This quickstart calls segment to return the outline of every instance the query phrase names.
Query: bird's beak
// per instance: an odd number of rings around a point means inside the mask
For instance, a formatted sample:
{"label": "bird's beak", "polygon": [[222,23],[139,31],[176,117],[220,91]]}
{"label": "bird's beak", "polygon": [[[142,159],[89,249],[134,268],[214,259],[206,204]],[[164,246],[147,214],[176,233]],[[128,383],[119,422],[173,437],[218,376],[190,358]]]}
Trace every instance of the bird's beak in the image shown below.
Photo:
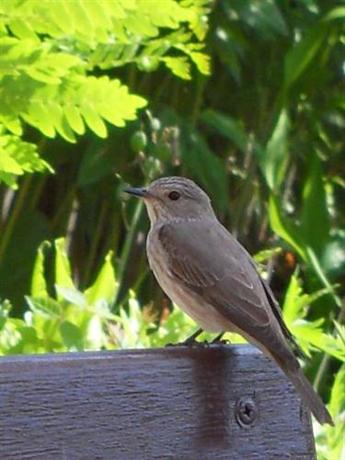
{"label": "bird's beak", "polygon": [[147,189],[143,188],[127,187],[123,189],[124,192],[138,197],[143,198],[147,197],[148,195]]}

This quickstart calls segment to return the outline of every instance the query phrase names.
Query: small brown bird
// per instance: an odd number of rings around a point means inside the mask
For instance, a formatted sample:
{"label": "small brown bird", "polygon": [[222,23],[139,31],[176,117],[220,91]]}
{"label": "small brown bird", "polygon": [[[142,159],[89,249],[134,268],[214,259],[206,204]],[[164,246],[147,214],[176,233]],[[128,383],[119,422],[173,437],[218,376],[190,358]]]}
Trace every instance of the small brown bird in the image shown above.
{"label": "small brown bird", "polygon": [[281,311],[268,284],[259,276],[254,262],[248,253],[217,219],[207,194],[192,181],[182,177],[166,177],[155,181],[145,188],[126,188],[126,192],[144,199],[151,225],[147,240],[147,253],[150,266],[159,284],[172,301],[178,305],[198,323],[203,330],[218,333],[230,331],[239,333],[273,359],[289,378],[319,423],[327,423],[333,425],[332,419],[324,404],[302,372],[297,357],[298,347],[282,318]]}

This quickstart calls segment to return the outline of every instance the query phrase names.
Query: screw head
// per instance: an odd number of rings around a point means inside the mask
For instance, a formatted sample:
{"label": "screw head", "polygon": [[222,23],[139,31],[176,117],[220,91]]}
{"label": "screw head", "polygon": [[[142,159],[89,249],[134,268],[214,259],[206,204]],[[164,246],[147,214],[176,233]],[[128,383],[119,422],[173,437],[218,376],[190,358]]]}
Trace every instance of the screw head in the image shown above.
{"label": "screw head", "polygon": [[255,421],[257,417],[258,413],[257,408],[255,402],[252,398],[248,397],[244,397],[239,399],[236,403],[235,410],[235,414],[236,420],[240,426],[245,427],[252,425]]}

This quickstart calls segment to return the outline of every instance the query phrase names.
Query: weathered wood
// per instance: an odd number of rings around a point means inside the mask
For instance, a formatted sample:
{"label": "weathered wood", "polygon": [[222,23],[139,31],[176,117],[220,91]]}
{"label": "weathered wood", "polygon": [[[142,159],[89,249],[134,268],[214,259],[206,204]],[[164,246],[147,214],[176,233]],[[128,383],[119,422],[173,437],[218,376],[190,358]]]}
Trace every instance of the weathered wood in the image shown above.
{"label": "weathered wood", "polygon": [[6,357],[0,359],[0,460],[51,459],[86,460],[107,459],[111,460],[172,459],[180,460],[227,459],[315,459],[310,419],[290,384],[281,371],[258,351],[251,346],[211,346],[193,348],[179,347],[149,350],[132,350],[111,352],[59,354],[53,355]]}

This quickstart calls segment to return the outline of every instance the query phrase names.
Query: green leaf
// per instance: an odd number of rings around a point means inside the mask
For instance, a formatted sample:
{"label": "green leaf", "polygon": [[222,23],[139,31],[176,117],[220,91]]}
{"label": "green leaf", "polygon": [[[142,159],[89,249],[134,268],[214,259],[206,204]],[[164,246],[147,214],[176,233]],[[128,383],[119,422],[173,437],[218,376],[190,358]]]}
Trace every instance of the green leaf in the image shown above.
{"label": "green leaf", "polygon": [[323,249],[321,258],[320,263],[328,277],[332,280],[336,280],[340,278],[345,272],[345,231],[338,231],[330,235],[330,239]]}
{"label": "green leaf", "polygon": [[185,57],[163,57],[165,58],[160,58],[173,73],[175,75],[181,78],[186,80],[190,80],[191,79],[190,68],[190,63],[189,63],[187,58]]}
{"label": "green leaf", "polygon": [[2,145],[1,144],[2,139],[0,137],[0,171],[12,174],[18,175],[23,174],[23,170],[17,162],[11,157],[10,152],[6,151]]}
{"label": "green leaf", "polygon": [[330,229],[329,214],[327,206],[325,189],[324,187],[322,170],[320,161],[315,153],[309,162],[309,170],[307,178],[304,184],[303,195],[303,206],[300,219],[301,219],[300,227],[304,240],[308,245],[312,247],[316,254],[320,255],[326,244],[329,239]]}
{"label": "green leaf", "polygon": [[2,300],[4,301],[0,301],[0,333],[3,328],[4,327],[9,316],[10,310],[11,312],[12,307],[11,303],[7,300]]}
{"label": "green leaf", "polygon": [[0,178],[10,186],[15,186],[15,180],[11,181],[11,177],[21,175],[27,172],[44,171],[48,171],[52,172],[52,168],[43,160],[39,156],[37,152],[37,148],[35,144],[22,141],[17,135],[2,135],[0,130]]}
{"label": "green leaf", "polygon": [[323,43],[326,35],[327,29],[325,24],[320,23],[308,31],[299,43],[298,43],[286,54],[284,70],[284,86],[286,90],[300,77],[317,54]]}
{"label": "green leaf", "polygon": [[5,184],[9,187],[13,189],[17,189],[18,188],[17,181],[17,176],[13,175],[13,174],[0,171],[0,184],[1,182]]}
{"label": "green leaf", "polygon": [[200,73],[201,73],[205,75],[209,75],[210,73],[210,57],[204,53],[198,52],[190,52],[189,55],[192,60],[195,64]]}
{"label": "green leaf", "polygon": [[82,308],[86,307],[87,303],[85,297],[81,292],[74,288],[68,288],[60,286],[56,284],[55,287],[58,298],[66,300],[69,304],[75,305],[81,308]]}
{"label": "green leaf", "polygon": [[301,257],[305,261],[308,259],[306,247],[302,237],[299,232],[297,227],[290,222],[282,215],[277,197],[272,194],[269,199],[269,204],[268,208],[270,224],[272,228],[272,230],[291,246]]}
{"label": "green leaf", "polygon": [[326,288],[328,293],[331,294],[335,304],[340,308],[342,308],[342,301],[340,297],[336,293],[334,287],[330,282],[321,265],[318,257],[313,250],[313,249],[306,245],[306,253],[308,258],[308,262],[314,271],[322,285]]}
{"label": "green leaf", "polygon": [[[72,279],[70,263],[69,262],[65,247],[65,238],[60,238],[54,241],[55,249],[55,283],[61,288],[69,288],[75,290],[74,284]],[[61,299],[61,295],[57,297]]]}
{"label": "green leaf", "polygon": [[314,302],[320,298],[328,293],[328,288],[321,289],[316,291],[311,294],[304,293],[302,288],[301,281],[298,277],[296,272],[291,277],[285,296],[283,306],[282,308],[285,321],[288,325],[292,325],[295,321],[301,319],[305,317],[307,312],[307,308]]}
{"label": "green leaf", "polygon": [[307,356],[310,357],[312,351],[318,351],[323,350],[323,346],[325,341],[325,335],[322,330],[321,326],[323,321],[321,320],[310,322],[312,321],[304,321],[306,320],[296,321],[288,327],[292,333],[296,338],[300,347]]}
{"label": "green leaf", "polygon": [[254,259],[257,263],[261,263],[265,262],[282,253],[282,248],[280,247],[272,247],[274,248],[266,249],[262,250],[254,255]]}
{"label": "green leaf", "polygon": [[27,122],[38,128],[46,136],[51,138],[55,136],[55,128],[54,119],[50,111],[49,106],[42,100],[37,100],[35,104],[32,104],[28,113],[25,117]]}
{"label": "green leaf", "polygon": [[80,135],[84,134],[85,130],[85,128],[84,123],[79,111],[76,106],[69,105],[65,105],[63,109],[64,109],[64,114],[72,130],[76,132],[76,133]]}
{"label": "green leaf", "polygon": [[306,305],[307,297],[303,293],[300,281],[297,276],[293,274],[290,279],[290,280],[285,296],[284,303],[282,308],[285,320],[288,325],[292,324],[296,319],[303,318],[305,315],[305,311],[303,311]]}
{"label": "green leaf", "polygon": [[49,112],[49,116],[52,122],[54,127],[59,134],[65,139],[70,142],[75,142],[75,137],[72,131],[66,121],[64,115],[63,108],[57,101],[53,100],[47,104],[47,109]]}
{"label": "green leaf", "polygon": [[330,434],[332,437],[331,444],[333,448],[334,457],[331,458],[337,458],[341,459],[345,453],[345,446],[344,442],[345,436],[345,425],[342,421],[343,414],[345,413],[345,362],[340,368],[337,373],[332,389],[329,407],[330,411],[336,422],[335,427]]}
{"label": "green leaf", "polygon": [[28,22],[21,20],[18,16],[17,18],[13,20],[9,23],[9,27],[11,31],[15,36],[19,38],[26,39],[36,40],[36,42],[39,42],[38,38],[34,31],[30,26]]}
{"label": "green leaf", "polygon": [[68,350],[83,350],[83,336],[79,327],[69,321],[63,321],[60,326],[60,332],[64,343]]}
{"label": "green leaf", "polygon": [[26,296],[25,299],[31,311],[37,316],[43,317],[49,319],[60,319],[62,311],[62,304],[55,300],[45,295],[41,297]]}
{"label": "green leaf", "polygon": [[44,252],[51,246],[48,241],[44,241],[38,248],[34,265],[32,277],[31,282],[31,288],[30,292],[32,297],[44,297],[48,295],[47,287],[44,274],[44,263],[45,259]]}
{"label": "green leaf", "polygon": [[289,155],[288,137],[290,125],[289,117],[286,109],[282,109],[276,125],[268,142],[264,153],[261,157],[261,165],[267,184],[272,190],[277,191],[284,178]]}
{"label": "green leaf", "polygon": [[92,286],[85,291],[85,296],[89,304],[94,304],[101,299],[105,299],[110,305],[114,300],[117,289],[117,285],[115,277],[114,270],[111,260],[113,255],[111,250],[107,255],[104,262],[95,281]]}
{"label": "green leaf", "polygon": [[85,102],[81,107],[81,112],[86,123],[92,131],[94,131],[99,137],[104,138],[107,136],[107,129],[104,123],[101,118],[98,114],[96,110],[90,104],[90,103]]}
{"label": "green leaf", "polygon": [[324,21],[328,21],[345,18],[345,7],[343,6],[338,6],[340,7],[336,7],[330,10],[323,19]]}
{"label": "green leaf", "polygon": [[102,322],[101,318],[97,316],[93,316],[90,320],[87,325],[87,329],[85,334],[86,338],[86,345],[88,350],[99,350],[103,348],[106,341],[106,336]]}
{"label": "green leaf", "polygon": [[238,121],[231,117],[220,112],[210,109],[203,111],[201,116],[201,120],[211,126],[217,131],[224,136],[231,140],[244,154],[247,150],[248,142],[248,137],[239,121]]}
{"label": "green leaf", "polygon": [[276,34],[286,35],[288,32],[287,26],[284,18],[278,6],[279,2],[255,0],[233,0],[230,2],[233,17],[238,17],[250,27],[256,31],[258,36],[262,35],[266,38],[275,37]]}

